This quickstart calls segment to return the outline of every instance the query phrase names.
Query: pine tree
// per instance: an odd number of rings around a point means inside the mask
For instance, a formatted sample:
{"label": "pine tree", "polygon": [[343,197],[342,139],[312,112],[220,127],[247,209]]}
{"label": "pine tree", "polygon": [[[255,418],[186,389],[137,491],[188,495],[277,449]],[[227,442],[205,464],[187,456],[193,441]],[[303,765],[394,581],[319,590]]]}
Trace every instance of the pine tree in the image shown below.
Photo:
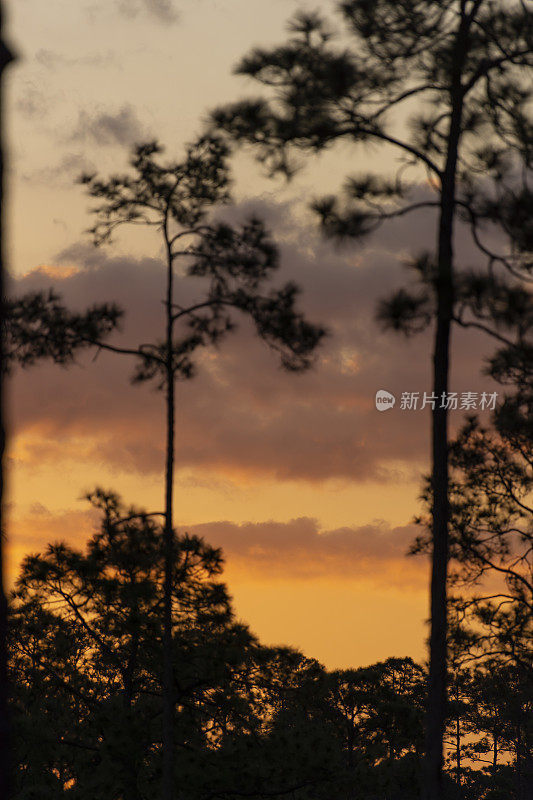
{"label": "pine tree", "polygon": [[[96,246],[109,242],[117,227],[134,224],[152,226],[161,234],[165,257],[166,279],[164,306],[165,337],[162,342],[129,349],[102,344],[105,349],[138,357],[134,381],[156,380],[158,387],[165,392],[166,424],[166,450],[164,517],[165,560],[164,643],[163,800],[171,800],[175,793],[174,736],[174,715],[175,697],[172,655],[171,595],[174,542],[175,388],[177,379],[190,379],[194,374],[194,354],[198,348],[219,343],[235,326],[235,313],[241,313],[252,319],[259,337],[280,354],[282,366],[291,371],[305,370],[311,363],[313,353],[325,332],[322,327],[309,323],[294,305],[299,290],[294,283],[287,283],[281,289],[265,291],[265,285],[279,266],[278,251],[260,220],[251,218],[238,227],[218,222],[211,216],[214,208],[229,201],[229,150],[220,136],[204,136],[188,147],[183,161],[160,163],[161,146],[156,141],[137,146],[131,160],[132,174],[118,175],[104,181],[92,174],[80,178],[90,196],[102,201],[94,210],[96,221],[91,233]],[[178,263],[184,263],[186,275],[206,280],[205,292],[192,305],[182,306],[175,293],[175,270]]]}
{"label": "pine tree", "polygon": [[[267,96],[218,109],[213,114],[214,123],[236,140],[255,146],[261,160],[272,170],[290,175],[295,170],[294,154],[322,152],[339,140],[382,145],[397,153],[402,162],[397,175],[390,178],[377,173],[357,174],[347,179],[344,193],[313,202],[325,233],[336,238],[362,239],[388,220],[425,209],[435,210],[435,250],[425,261],[434,303],[433,393],[437,399],[432,416],[432,476],[433,494],[430,661],[426,745],[425,800],[442,800],[443,737],[446,714],[447,571],[449,524],[448,468],[448,413],[438,400],[449,391],[450,335],[456,316],[457,264],[454,248],[457,220],[464,222],[492,274],[499,269],[520,275],[531,266],[532,233],[531,222],[532,195],[527,176],[531,169],[530,85],[526,76],[533,59],[532,19],[523,0],[509,3],[490,0],[377,0],[346,0],[334,4],[343,26],[343,43],[337,43],[331,27],[320,13],[298,15],[291,24],[288,42],[272,49],[256,48],[237,65],[237,73],[251,77],[266,88]],[[424,299],[401,291],[387,306],[393,321],[420,318],[425,325]],[[501,250],[492,246],[483,231],[488,227],[502,236]],[[409,185],[404,174],[408,167],[415,167],[418,177]],[[424,174],[433,194],[417,192]],[[393,122],[403,112],[408,118],[407,126]]]}

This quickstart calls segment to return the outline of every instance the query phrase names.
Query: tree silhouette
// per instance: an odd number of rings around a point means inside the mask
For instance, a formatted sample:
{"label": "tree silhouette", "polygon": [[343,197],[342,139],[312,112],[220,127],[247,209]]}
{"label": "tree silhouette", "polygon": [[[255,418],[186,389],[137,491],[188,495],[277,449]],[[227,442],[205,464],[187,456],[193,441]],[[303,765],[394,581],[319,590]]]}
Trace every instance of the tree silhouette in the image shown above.
{"label": "tree silhouette", "polygon": [[[524,69],[532,64],[532,22],[524,2],[503,3],[486,0],[392,1],[344,0],[336,5],[351,45],[337,44],[321,14],[299,14],[290,25],[291,35],[286,44],[269,50],[256,48],[237,65],[236,72],[253,78],[269,90],[270,97],[240,102],[213,112],[214,123],[239,141],[252,144],[271,171],[290,175],[295,168],[294,153],[319,153],[341,138],[356,143],[375,142],[389,147],[401,157],[403,164],[392,181],[377,174],[359,174],[346,181],[344,200],[331,196],[313,203],[326,234],[338,238],[363,238],[388,220],[428,207],[436,210],[436,251],[426,261],[434,299],[435,334],[433,360],[432,469],[433,492],[430,663],[427,721],[425,793],[427,800],[440,800],[443,796],[442,776],[443,736],[446,712],[446,588],[449,524],[447,407],[439,402],[449,387],[450,339],[456,288],[454,246],[456,220],[463,220],[491,270],[503,268],[519,275],[530,266],[532,196],[526,175],[531,166],[529,100],[531,96]],[[390,301],[388,321],[417,317],[425,300],[402,291]],[[407,183],[405,169],[413,166],[424,171],[434,195],[413,196],[417,183]],[[512,242],[500,252],[486,242],[482,230],[489,224]],[[390,131],[392,115],[404,109],[410,120],[406,131]]]}
{"label": "tree silhouette", "polygon": [[[477,418],[470,418],[450,448],[452,523],[451,530],[452,584],[465,592],[465,596],[451,596],[451,602],[454,610],[452,631],[459,639],[463,661],[470,656],[475,658],[496,656],[527,669],[532,660],[533,562],[532,508],[529,500],[533,483],[531,441],[522,440],[519,447],[513,444],[513,440],[481,426]],[[428,537],[422,534],[415,543],[412,551],[419,552],[428,548]],[[470,633],[462,629],[464,623],[468,624]]]}
{"label": "tree silhouette", "polygon": [[[450,785],[450,798],[469,800],[509,798],[525,800],[528,796],[527,755],[531,740],[530,718],[531,704],[531,679],[523,669],[514,667],[496,655],[483,663],[473,662],[468,666],[459,664],[451,670],[449,716],[447,729],[446,764],[456,786]],[[455,654],[460,655],[460,647],[455,646]]]}
{"label": "tree silhouette", "polygon": [[[137,508],[125,508],[115,494],[96,490],[89,498],[103,513],[102,525],[82,552],[59,542],[24,560],[12,601],[11,666],[15,696],[13,704],[18,762],[15,784],[16,796],[38,796],[51,799],[64,793],[80,800],[101,796],[118,796],[131,800],[158,796],[156,787],[162,768],[160,725],[162,685],[160,671],[163,586],[165,578],[164,544],[160,524]],[[281,796],[329,782],[336,775],[330,761],[335,754],[334,739],[326,734],[322,700],[325,672],[317,662],[287,648],[262,648],[243,624],[236,622],[225,586],[218,580],[222,567],[221,552],[194,536],[182,535],[175,539],[172,600],[174,686],[178,708],[181,790],[190,798]]]}
{"label": "tree silhouette", "polygon": [[[7,697],[7,604],[4,586],[4,508],[5,466],[4,458],[6,439],[4,412],[4,391],[3,376],[6,357],[4,334],[0,330],[0,797],[8,797],[9,753],[9,731]],[[2,319],[4,315],[4,286],[5,282],[4,251],[4,140],[3,136],[4,114],[4,70],[14,58],[3,37],[3,4],[0,0],[0,305]]]}
{"label": "tree silhouette", "polygon": [[[533,611],[533,555],[531,491],[533,485],[531,439],[523,434],[524,415],[519,428],[515,424],[516,398],[510,395],[495,413],[496,429],[483,428],[476,418],[470,418],[450,447],[451,481],[451,580],[449,644],[455,669],[452,684],[452,698],[456,712],[460,711],[460,688],[470,700],[465,719],[466,733],[485,731],[484,738],[463,746],[467,759],[491,763],[491,776],[498,777],[517,798],[530,798],[529,789],[533,772],[532,737],[527,721],[531,711]],[[506,769],[498,767],[498,756],[503,753],[514,757],[516,775],[505,779]],[[427,535],[421,535],[413,547],[414,553],[428,549]],[[468,668],[481,662],[482,668],[469,676]],[[513,425],[507,429],[509,406],[513,409]],[[479,788],[479,775],[467,778]],[[457,732],[461,723],[456,715]]]}
{"label": "tree silhouette", "polygon": [[449,661],[449,717],[445,740],[445,752],[448,751],[446,760],[454,776],[457,796],[462,798],[462,793],[465,782],[465,773],[469,770],[465,765],[472,750],[465,743],[465,736],[473,732],[471,724],[472,676],[469,670],[455,665],[453,649]]}
{"label": "tree silhouette", "polygon": [[[127,800],[140,800],[162,765],[146,764],[146,754],[157,752],[160,707],[153,700],[162,694],[159,676],[161,614],[164,561],[160,527],[151,517],[124,507],[115,495],[98,490],[89,497],[103,513],[102,529],[92,537],[85,554],[60,543],[51,545],[44,554],[25,558],[15,594],[13,614],[13,668],[19,689],[18,733],[23,749],[18,787],[26,792],[42,781],[51,782],[51,796],[70,780],[76,785],[79,797],[122,795]],[[187,728],[187,707],[214,670],[197,645],[205,637],[211,644],[210,658],[215,658],[213,637],[222,650],[225,631],[239,637],[240,628],[232,623],[228,595],[216,578],[221,569],[221,553],[194,537],[184,536],[175,544],[172,595],[172,622],[177,632],[174,642],[177,651],[195,653],[176,679],[183,723]],[[31,731],[36,714],[46,725],[47,733],[37,732],[42,748]],[[190,729],[183,738],[190,743],[195,734]]]}
{"label": "tree silhouette", "polygon": [[[188,379],[194,374],[194,355],[197,348],[218,343],[235,327],[234,311],[242,312],[253,320],[258,335],[271,347],[279,352],[284,368],[295,371],[306,369],[310,365],[313,352],[324,334],[324,329],[308,322],[294,307],[298,289],[292,282],[265,294],[263,288],[279,265],[277,251],[260,220],[252,217],[239,227],[214,221],[208,217],[214,207],[229,200],[228,148],[220,137],[205,136],[189,146],[182,161],[162,164],[159,157],[163,148],[155,142],[136,146],[131,162],[133,174],[114,176],[104,181],[92,174],[80,178],[90,196],[102,202],[93,210],[96,220],[91,232],[95,246],[109,241],[117,228],[126,224],[154,226],[162,236],[166,265],[165,318],[166,334],[163,342],[130,349],[103,344],[103,348],[139,357],[134,381],[156,380],[166,398],[165,528],[164,650],[163,799],[172,800],[174,779],[174,748],[173,721],[175,698],[173,694],[171,612],[172,567],[174,556],[173,494],[175,447],[175,384],[178,379]],[[207,287],[197,301],[186,307],[177,302],[175,295],[175,266],[181,258],[185,261],[186,275],[206,279]]]}
{"label": "tree silhouette", "polygon": [[342,746],[347,796],[352,797],[364,785],[368,796],[417,798],[420,791],[420,776],[419,759],[423,741],[423,715],[426,675],[423,669],[409,658],[389,658],[385,662],[352,670],[333,671],[329,677],[328,702]]}
{"label": "tree silhouette", "polygon": [[204,774],[204,796],[221,798],[290,796],[305,800],[309,798],[327,798],[337,791],[342,783],[340,754],[333,727],[329,719],[326,702],[327,676],[323,667],[315,660],[287,647],[269,648],[262,646],[255,653],[255,670],[250,684],[259,702],[256,707],[257,727],[248,730],[238,727],[224,742]]}
{"label": "tree silhouette", "polygon": [[[469,755],[472,761],[483,764],[483,771],[491,778],[495,788],[507,778],[507,794],[525,800],[531,795],[527,763],[531,758],[531,676],[499,659],[492,659],[488,669],[477,669],[473,674],[471,697],[471,730],[478,734],[478,740],[469,747]],[[514,763],[514,775],[502,767],[508,766],[511,758]]]}

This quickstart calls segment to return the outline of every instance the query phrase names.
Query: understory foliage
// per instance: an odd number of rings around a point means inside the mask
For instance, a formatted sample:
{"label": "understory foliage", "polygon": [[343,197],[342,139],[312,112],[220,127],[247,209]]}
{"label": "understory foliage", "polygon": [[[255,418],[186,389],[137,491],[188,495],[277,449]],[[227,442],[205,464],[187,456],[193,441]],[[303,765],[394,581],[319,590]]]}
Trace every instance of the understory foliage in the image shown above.
{"label": "understory foliage", "polygon": [[[176,744],[181,754],[175,780],[183,796],[195,800],[244,797],[357,798],[364,800],[414,800],[419,797],[426,679],[426,669],[409,658],[394,658],[363,668],[328,672],[320,663],[291,648],[264,646],[235,616],[227,589],[221,581],[223,554],[197,537],[182,533],[175,537],[172,602]],[[25,558],[11,602],[11,678],[16,757],[14,798],[49,798],[145,800],[158,797],[162,764],[160,719],[164,560],[161,526],[155,517],[124,505],[115,494],[98,489],[88,497],[102,515],[100,526],[82,551],[60,542]],[[527,697],[516,663],[493,658],[489,668],[463,667],[458,703],[450,704],[448,789],[450,798],[520,798],[517,775],[524,758],[516,743],[527,739]],[[453,734],[460,716],[461,794],[456,794]]]}

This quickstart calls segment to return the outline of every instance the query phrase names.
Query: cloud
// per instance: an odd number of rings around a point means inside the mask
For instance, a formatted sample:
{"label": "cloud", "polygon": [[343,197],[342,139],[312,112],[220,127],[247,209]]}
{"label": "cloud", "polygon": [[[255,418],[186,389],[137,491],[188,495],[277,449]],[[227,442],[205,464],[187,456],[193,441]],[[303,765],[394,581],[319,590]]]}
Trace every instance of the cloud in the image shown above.
{"label": "cloud", "polygon": [[56,164],[22,174],[22,180],[30,182],[64,187],[66,186],[70,187],[77,178],[83,173],[90,173],[96,171],[96,164],[80,152],[71,152],[64,155]]}
{"label": "cloud", "polygon": [[[397,229],[395,253],[375,238],[365,250],[337,251],[317,238],[314,232],[292,220],[288,237],[281,228],[283,266],[275,284],[294,279],[304,289],[299,305],[311,319],[327,324],[331,334],[320,351],[315,367],[306,374],[294,376],[281,371],[276,355],[257,339],[247,322],[218,349],[202,352],[195,380],[178,385],[177,465],[229,480],[247,476],[313,482],[335,479],[358,482],[411,480],[428,458],[429,411],[401,411],[399,405],[383,414],[375,410],[374,397],[378,388],[393,392],[398,399],[403,391],[430,392],[432,339],[429,333],[407,341],[392,333],[382,333],[373,321],[377,299],[406,282],[404,271],[397,265],[397,253],[408,247],[413,228]],[[15,431],[24,438],[21,457],[24,461],[60,462],[62,458],[82,458],[85,462],[104,463],[115,469],[146,475],[161,473],[164,441],[163,397],[146,386],[129,386],[132,359],[101,352],[95,362],[86,356],[68,370],[45,364],[17,375],[12,388],[12,418]],[[117,257],[78,242],[57,258],[55,277],[40,269],[14,283],[13,293],[54,284],[72,307],[82,308],[94,301],[117,300],[127,311],[123,330],[114,341],[130,345],[161,338],[161,305],[164,283],[164,267],[158,259]],[[457,333],[452,384],[457,391],[477,391],[493,385],[478,374],[487,346],[481,336]],[[201,280],[177,277],[176,295],[183,304],[199,296]],[[251,208],[227,210],[234,217]],[[455,412],[453,422],[459,424],[464,414]],[[263,204],[266,213],[278,213]]]}
{"label": "cloud", "polygon": [[69,137],[69,141],[87,141],[100,146],[117,145],[130,145],[148,137],[148,135],[145,128],[140,121],[133,107],[129,104],[124,104],[120,109],[114,112],[110,111],[98,111],[92,114],[80,109],[77,124]]}
{"label": "cloud", "polygon": [[162,23],[173,23],[177,21],[178,17],[178,13],[172,0],[139,0],[117,0],[117,8],[122,15],[129,18],[136,17],[142,7],[147,15],[152,17]]}
{"label": "cloud", "polygon": [[[306,580],[320,578],[358,579],[378,585],[423,585],[428,577],[426,559],[406,557],[406,553],[418,530],[412,525],[394,527],[378,521],[364,526],[322,530],[315,519],[301,517],[284,522],[271,521],[237,524],[227,521],[216,521],[185,527],[180,531],[199,536],[213,546],[222,548],[228,570],[233,578],[238,574],[254,579],[283,580]],[[11,526],[17,551],[21,553],[40,551],[49,543],[64,541],[77,548],[83,548],[90,537],[100,526],[100,513],[93,509],[51,511],[40,503],[34,503],[22,513],[15,514]]]}
{"label": "cloud", "polygon": [[71,57],[53,50],[42,48],[37,51],[35,58],[36,62],[50,71],[54,71],[63,68],[69,68],[79,66],[102,67],[108,67],[112,65],[117,65],[115,54],[111,50],[104,53],[95,53],[77,57]]}
{"label": "cloud", "polygon": [[60,510],[56,512],[52,512],[45,506],[40,503],[33,503],[24,513],[9,513],[10,545],[10,560],[15,568],[26,554],[43,552],[48,544],[59,542],[65,542],[74,547],[83,547],[85,543],[99,527],[100,519],[99,515],[94,509],[74,510]]}
{"label": "cloud", "polygon": [[392,527],[380,522],[355,528],[345,527],[333,530],[321,530],[316,520],[303,517],[284,522],[268,522],[236,524],[229,522],[214,522],[188,527],[187,532],[201,536],[213,546],[221,547],[231,570],[244,571],[251,577],[275,579],[313,579],[321,577],[330,577],[362,579],[375,583],[391,582],[392,575],[395,585],[413,581],[420,583],[426,580],[426,562],[422,559],[406,558],[406,553],[417,532],[415,525]]}
{"label": "cloud", "polygon": [[27,118],[32,119],[36,117],[41,118],[48,113],[50,105],[50,100],[44,92],[32,84],[27,82],[20,97],[16,102],[15,106],[18,111]]}
{"label": "cloud", "polygon": [[177,20],[178,15],[173,3],[172,0],[144,0],[144,5],[148,13],[150,13],[162,22],[173,22]]}

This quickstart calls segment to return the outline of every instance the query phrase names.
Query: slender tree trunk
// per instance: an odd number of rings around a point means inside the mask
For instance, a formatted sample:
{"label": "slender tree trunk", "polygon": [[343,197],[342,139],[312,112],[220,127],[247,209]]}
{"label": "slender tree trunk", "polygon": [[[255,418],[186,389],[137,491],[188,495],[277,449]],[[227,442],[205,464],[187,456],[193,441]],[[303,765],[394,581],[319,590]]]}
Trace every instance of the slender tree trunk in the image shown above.
{"label": "slender tree trunk", "polygon": [[175,429],[175,414],[173,352],[173,266],[171,250],[165,222],[165,234],[167,246],[167,293],[166,304],[167,314],[166,337],[166,406],[167,428],[165,482],[165,508],[164,553],[165,570],[164,579],[164,619],[163,652],[164,671],[163,686],[163,769],[162,796],[163,800],[174,800],[174,698],[172,628],[172,597],[174,550],[173,510],[174,443]]}
{"label": "slender tree trunk", "polygon": [[460,720],[459,713],[457,713],[456,720],[456,729],[455,733],[456,743],[456,782],[458,789],[458,796],[460,796],[461,776],[461,741]]}
{"label": "slender tree trunk", "polygon": [[443,741],[446,714],[447,646],[447,578],[449,503],[448,494],[448,417],[446,407],[440,407],[440,398],[447,395],[449,376],[449,355],[453,290],[452,259],[452,221],[450,213],[450,198],[443,194],[443,200],[439,240],[438,275],[438,309],[433,364],[433,390],[437,399],[432,416],[432,429],[433,547],[432,551],[430,661],[426,726],[426,779],[425,794],[426,800],[442,800],[443,794],[442,772],[443,766]]}
{"label": "slender tree trunk", "polygon": [[430,642],[430,656],[426,724],[425,771],[424,800],[444,800],[443,773],[443,744],[447,706],[447,583],[449,520],[448,425],[448,411],[441,399],[447,396],[449,385],[450,339],[454,297],[453,249],[457,160],[462,123],[463,99],[461,79],[466,50],[468,24],[464,16],[458,32],[453,60],[453,72],[451,84],[451,114],[445,168],[442,176],[441,197],[437,252],[437,274],[436,278],[437,310],[433,363],[433,390],[436,400],[432,415],[432,483],[433,497],[432,520],[432,560],[430,618],[431,623]]}
{"label": "slender tree trunk", "polygon": [[[4,365],[3,332],[0,336],[0,494],[0,799],[8,798],[10,765],[9,732],[7,697],[7,603],[4,586],[4,492],[5,486],[4,455],[6,442],[4,408],[4,385],[3,381]],[[3,81],[4,69],[13,58],[2,37],[2,5],[0,0],[0,305],[3,306],[4,291],[3,230],[4,171],[3,134],[4,112]],[[5,317],[2,310],[1,318]]]}
{"label": "slender tree trunk", "polygon": [[448,486],[448,416],[446,407],[440,408],[440,398],[448,394],[451,315],[453,299],[452,254],[452,224],[450,212],[450,197],[444,197],[443,202],[439,240],[438,277],[438,309],[433,364],[433,391],[437,399],[432,416],[432,438],[433,538],[430,611],[431,628],[430,639],[430,664],[428,684],[428,703],[426,723],[426,800],[443,800],[443,740],[446,716],[447,648],[447,578],[449,509]]}

